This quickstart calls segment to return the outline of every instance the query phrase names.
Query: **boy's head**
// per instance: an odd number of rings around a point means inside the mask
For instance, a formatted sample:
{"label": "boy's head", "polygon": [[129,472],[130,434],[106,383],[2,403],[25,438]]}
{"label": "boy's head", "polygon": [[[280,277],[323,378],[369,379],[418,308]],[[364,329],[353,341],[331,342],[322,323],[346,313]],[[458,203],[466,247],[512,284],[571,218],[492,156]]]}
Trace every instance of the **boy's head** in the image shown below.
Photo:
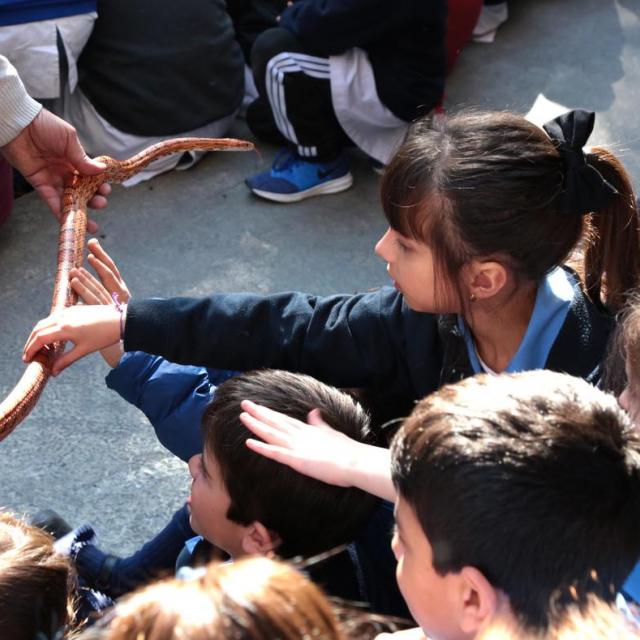
{"label": "boy's head", "polygon": [[332,486],[309,478],[249,450],[244,442],[254,436],[240,421],[241,401],[247,399],[305,422],[311,409],[318,408],[324,420],[336,429],[359,441],[368,439],[369,422],[367,414],[351,397],[308,376],[273,370],[261,370],[240,375],[227,381],[219,387],[202,420],[204,455],[192,458],[188,464],[193,477],[191,497],[191,523],[196,531],[234,557],[249,553],[262,554],[274,549],[282,557],[315,555],[351,540],[363,525],[375,504],[375,498],[357,489]]}
{"label": "boy's head", "polygon": [[611,602],[640,555],[640,439],[614,398],[573,377],[545,371],[495,377],[479,376],[445,388],[420,402],[398,433],[392,445],[392,475],[399,494],[397,506],[397,533],[393,542],[398,559],[398,582],[413,614],[426,633],[436,640],[471,639],[499,610],[506,611],[524,628],[541,630],[560,616],[568,603],[584,603],[590,594]]}
{"label": "boy's head", "polygon": [[54,638],[65,629],[71,617],[71,568],[68,559],[55,552],[51,536],[5,512],[0,513],[0,636],[14,640],[32,640],[38,637]]}

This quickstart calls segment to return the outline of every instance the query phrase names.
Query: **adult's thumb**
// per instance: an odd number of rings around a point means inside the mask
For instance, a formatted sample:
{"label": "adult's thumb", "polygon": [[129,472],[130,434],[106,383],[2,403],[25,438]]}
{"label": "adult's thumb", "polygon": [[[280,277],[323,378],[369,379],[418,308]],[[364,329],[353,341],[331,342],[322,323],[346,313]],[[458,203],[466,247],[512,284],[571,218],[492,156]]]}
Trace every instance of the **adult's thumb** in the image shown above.
{"label": "adult's thumb", "polygon": [[72,166],[80,173],[86,175],[95,175],[105,170],[106,165],[96,160],[91,158],[87,155],[80,142],[74,130],[67,145],[67,151],[68,155],[67,159]]}

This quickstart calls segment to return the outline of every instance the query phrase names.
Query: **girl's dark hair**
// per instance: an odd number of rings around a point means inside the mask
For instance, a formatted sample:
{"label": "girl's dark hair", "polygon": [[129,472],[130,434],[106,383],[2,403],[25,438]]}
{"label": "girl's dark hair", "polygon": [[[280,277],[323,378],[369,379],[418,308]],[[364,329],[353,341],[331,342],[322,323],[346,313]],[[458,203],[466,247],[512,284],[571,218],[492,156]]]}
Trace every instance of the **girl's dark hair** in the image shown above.
{"label": "girl's dark hair", "polygon": [[556,143],[540,128],[518,115],[504,112],[459,113],[433,125],[428,119],[418,122],[387,168],[381,184],[382,204],[390,226],[401,234],[424,242],[432,248],[439,272],[456,284],[461,267],[472,258],[489,258],[500,262],[519,278],[537,282],[554,268],[562,264],[576,251],[583,251],[582,277],[586,292],[594,302],[616,310],[624,302],[626,292],[640,282],[640,237],[636,205],[629,177],[621,163],[608,151],[596,147],[585,158],[619,192],[603,211],[560,214],[558,198],[565,182],[564,165]]}

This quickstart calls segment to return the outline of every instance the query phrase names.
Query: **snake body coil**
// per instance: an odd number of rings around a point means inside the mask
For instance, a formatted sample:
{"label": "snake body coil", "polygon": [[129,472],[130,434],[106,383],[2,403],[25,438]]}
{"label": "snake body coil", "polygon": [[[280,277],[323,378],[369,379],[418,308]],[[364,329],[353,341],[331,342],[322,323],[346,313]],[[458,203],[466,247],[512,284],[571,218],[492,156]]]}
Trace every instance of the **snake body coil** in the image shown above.
{"label": "snake body coil", "polygon": [[[148,148],[128,160],[118,161],[106,156],[96,158],[106,165],[106,171],[94,176],[81,176],[76,174],[65,188],[63,198],[63,214],[58,245],[57,271],[51,309],[51,313],[77,303],[77,296],[69,284],[69,270],[82,264],[87,221],[87,204],[102,182],[120,183],[136,174],[154,160],[172,153],[194,150],[213,151],[241,151],[254,149],[250,142],[233,139],[183,138],[159,143]],[[58,342],[51,346],[43,348],[27,367],[19,382],[0,405],[0,441],[8,436],[35,406],[50,376],[51,367],[59,355],[64,351],[65,342]]]}

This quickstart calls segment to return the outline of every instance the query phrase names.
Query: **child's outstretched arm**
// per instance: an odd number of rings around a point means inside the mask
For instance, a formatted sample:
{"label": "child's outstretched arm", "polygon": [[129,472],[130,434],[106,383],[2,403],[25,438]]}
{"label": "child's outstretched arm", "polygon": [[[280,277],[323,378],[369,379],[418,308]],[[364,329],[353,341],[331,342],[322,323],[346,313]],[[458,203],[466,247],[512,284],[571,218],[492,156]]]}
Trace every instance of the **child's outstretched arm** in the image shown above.
{"label": "child's outstretched arm", "polygon": [[342,486],[353,486],[386,500],[394,501],[396,494],[391,478],[390,450],[361,443],[332,428],[323,421],[318,410],[309,412],[308,424],[246,400],[241,405],[244,412],[239,416],[244,425],[262,440],[248,439],[245,444],[252,450],[306,475],[327,483]]}
{"label": "child's outstretched arm", "polygon": [[[71,286],[86,305],[101,305],[113,303],[113,296],[117,295],[119,302],[123,304],[128,303],[131,295],[117,267],[111,258],[96,239],[91,239],[88,243],[89,252],[88,261],[100,277],[100,282],[90,273],[83,268],[70,270]],[[113,368],[117,366],[124,352],[118,342],[101,350],[101,354],[107,363]]]}

